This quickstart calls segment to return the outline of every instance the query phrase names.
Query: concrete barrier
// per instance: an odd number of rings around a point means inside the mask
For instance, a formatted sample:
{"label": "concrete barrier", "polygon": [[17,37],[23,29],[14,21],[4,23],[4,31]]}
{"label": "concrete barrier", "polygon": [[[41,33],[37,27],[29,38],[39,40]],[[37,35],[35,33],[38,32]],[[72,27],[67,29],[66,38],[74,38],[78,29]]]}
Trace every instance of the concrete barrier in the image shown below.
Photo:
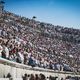
{"label": "concrete barrier", "polygon": [[24,80],[21,78],[13,78],[13,80]]}
{"label": "concrete barrier", "polygon": [[10,80],[7,78],[0,78],[0,80]]}
{"label": "concrete barrier", "polygon": [[[9,78],[0,78],[0,80],[11,80]],[[21,78],[14,78],[12,80],[24,80]]]}
{"label": "concrete barrier", "polygon": [[[66,78],[64,77],[70,76],[74,77],[75,76],[79,76],[80,78],[80,74],[78,73],[71,72],[57,71],[52,70],[48,69],[38,68],[39,67],[32,68],[32,67],[27,65],[21,64],[14,62],[1,58],[0,59],[0,78],[3,78],[5,74],[6,77],[9,72],[12,76],[12,78],[18,78],[22,78],[22,77],[25,73],[30,74],[38,74],[42,73],[43,74],[47,77],[49,77],[51,75],[55,77],[58,77],[58,80],[62,79],[60,78]],[[20,80],[21,79],[19,79],[19,80]]]}

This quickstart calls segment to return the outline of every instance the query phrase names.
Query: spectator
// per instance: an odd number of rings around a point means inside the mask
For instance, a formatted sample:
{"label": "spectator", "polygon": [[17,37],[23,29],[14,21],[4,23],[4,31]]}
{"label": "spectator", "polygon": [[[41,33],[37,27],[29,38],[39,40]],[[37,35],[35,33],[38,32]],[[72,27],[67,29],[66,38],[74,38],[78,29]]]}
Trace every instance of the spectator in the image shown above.
{"label": "spectator", "polygon": [[35,80],[35,78],[33,74],[32,73],[29,80]]}
{"label": "spectator", "polygon": [[6,77],[7,78],[11,78],[12,77],[10,73],[8,73]]}
{"label": "spectator", "polygon": [[35,80],[39,80],[39,78],[38,74],[35,74]]}
{"label": "spectator", "polygon": [[28,80],[28,75],[26,74],[22,77],[23,79],[24,80]]}
{"label": "spectator", "polygon": [[9,50],[6,43],[5,45],[4,43],[3,48],[3,52],[5,55],[6,59],[10,58],[9,57]]}
{"label": "spectator", "polygon": [[[38,67],[44,68],[57,70],[61,71],[62,67],[64,71],[70,71],[74,70],[75,71],[79,71],[78,69],[80,65],[79,66],[80,58],[79,60],[80,44],[80,30],[71,28],[66,28],[58,26],[55,26],[51,24],[44,23],[38,22],[34,20],[22,17],[9,12],[5,12],[3,16],[1,17],[4,18],[5,16],[4,22],[1,18],[0,20],[1,24],[0,22],[0,57],[6,58],[12,61],[13,61],[27,65],[29,65],[33,67],[37,66]],[[35,26],[35,29],[32,27]]]}
{"label": "spectator", "polygon": [[40,80],[46,80],[46,79],[45,75],[41,74],[40,75]]}
{"label": "spectator", "polygon": [[33,67],[35,67],[35,60],[33,56],[31,54],[31,58],[30,56],[28,64],[29,65]]}
{"label": "spectator", "polygon": [[0,58],[2,55],[3,48],[2,45],[2,40],[0,38]]}

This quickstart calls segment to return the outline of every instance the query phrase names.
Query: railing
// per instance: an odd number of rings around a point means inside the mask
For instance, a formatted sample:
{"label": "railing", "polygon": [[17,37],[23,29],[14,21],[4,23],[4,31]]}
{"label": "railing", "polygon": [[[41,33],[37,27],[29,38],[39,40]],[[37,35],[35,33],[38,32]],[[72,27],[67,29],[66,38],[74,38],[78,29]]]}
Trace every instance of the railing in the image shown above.
{"label": "railing", "polygon": [[[8,60],[4,59],[0,57],[0,64],[3,64],[4,68],[5,69],[6,65],[10,66],[12,70],[13,71],[12,73],[14,76],[13,72],[16,74],[15,75],[14,78],[16,76],[17,77],[19,75],[18,72],[21,72],[17,69],[25,70],[22,72],[30,74],[31,73],[36,73],[34,74],[38,73],[42,73],[46,75],[50,75],[61,76],[80,76],[80,74],[78,73],[71,72],[61,71],[56,70],[55,72],[55,70],[45,69],[37,67],[32,68],[31,66],[26,65],[15,62]],[[16,68],[16,70],[14,71],[13,70],[13,68]],[[7,70],[5,70],[5,71],[6,71]]]}

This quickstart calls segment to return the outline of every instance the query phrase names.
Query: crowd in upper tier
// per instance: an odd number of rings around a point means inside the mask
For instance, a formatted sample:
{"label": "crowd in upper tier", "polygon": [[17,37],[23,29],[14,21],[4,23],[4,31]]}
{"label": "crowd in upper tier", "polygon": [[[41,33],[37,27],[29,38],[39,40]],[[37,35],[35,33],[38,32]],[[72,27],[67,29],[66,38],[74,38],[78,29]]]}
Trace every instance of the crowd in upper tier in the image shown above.
{"label": "crowd in upper tier", "polygon": [[54,26],[54,25],[37,21],[35,21],[33,17],[33,19],[30,19],[23,17],[17,15],[9,12],[5,12],[5,13],[1,15],[0,20],[0,57],[16,62],[27,65],[34,67],[38,67],[50,69],[57,70],[62,71],[60,70],[67,71],[80,71],[80,30],[75,29],[71,28],[62,27],[58,26]]}

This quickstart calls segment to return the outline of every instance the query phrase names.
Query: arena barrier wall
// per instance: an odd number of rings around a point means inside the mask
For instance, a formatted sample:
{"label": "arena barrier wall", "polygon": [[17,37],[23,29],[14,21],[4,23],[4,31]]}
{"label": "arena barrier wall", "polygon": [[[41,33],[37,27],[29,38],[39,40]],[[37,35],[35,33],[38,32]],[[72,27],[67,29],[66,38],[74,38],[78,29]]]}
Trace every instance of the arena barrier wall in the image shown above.
{"label": "arena barrier wall", "polygon": [[[0,78],[0,80],[11,80],[9,78]],[[12,80],[22,80],[22,78],[13,78]]]}
{"label": "arena barrier wall", "polygon": [[8,78],[4,79],[6,78],[0,78],[0,80],[10,80]]}
{"label": "arena barrier wall", "polygon": [[[72,76],[72,77],[76,76],[80,77],[80,74],[78,73],[71,72],[59,71],[56,70],[56,71],[48,69],[46,69],[35,67],[33,68],[30,66],[18,63],[4,59],[0,57],[0,78],[3,78],[5,74],[6,77],[9,72],[12,76],[12,78],[15,78],[15,79],[16,80],[16,78],[20,78],[22,78],[22,77],[25,73],[30,74],[38,74],[42,73],[43,74],[47,77],[51,76],[49,75],[56,77],[58,77],[58,80],[61,80],[59,79],[64,78],[68,76]],[[5,80],[4,79],[1,79],[1,80]],[[7,80],[9,79],[5,79],[6,80]],[[19,80],[20,80],[21,79],[19,79]]]}

